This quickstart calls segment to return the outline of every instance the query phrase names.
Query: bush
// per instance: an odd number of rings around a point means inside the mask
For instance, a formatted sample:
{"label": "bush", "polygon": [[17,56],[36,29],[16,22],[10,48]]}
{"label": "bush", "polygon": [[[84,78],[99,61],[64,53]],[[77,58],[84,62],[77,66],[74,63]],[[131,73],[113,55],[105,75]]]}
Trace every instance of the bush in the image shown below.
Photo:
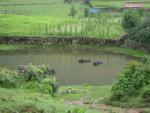
{"label": "bush", "polygon": [[129,32],[129,39],[136,41],[140,43],[145,44],[145,43],[148,44],[150,43],[150,20],[149,22],[150,18],[150,17],[145,17],[144,20],[141,25],[140,25],[133,29]]}
{"label": "bush", "polygon": [[[18,70],[21,76],[23,76],[25,82],[24,87],[31,90],[37,91],[41,91],[45,93],[49,93],[51,94],[53,90],[53,88],[51,84],[51,83],[55,82],[53,83],[57,82],[55,80],[55,76],[53,76],[55,73],[56,72],[52,69],[51,68],[49,65],[45,65],[35,66],[31,64],[27,65],[22,67],[24,68],[17,68],[20,70]],[[56,93],[55,91],[54,93]]]}
{"label": "bush", "polygon": [[140,26],[141,20],[141,19],[137,11],[129,10],[128,10],[124,13],[122,23],[123,28],[127,31],[129,31],[134,28],[138,26],[139,24]]}
{"label": "bush", "polygon": [[22,69],[24,70],[19,70],[20,74],[24,77],[25,81],[42,81],[42,79],[49,77],[51,77],[54,73],[55,75],[55,71],[52,69],[51,68],[49,65],[33,66],[35,65],[30,64],[23,67],[26,67]]}
{"label": "bush", "polygon": [[142,96],[143,98],[146,102],[150,102],[150,84],[145,86],[144,86],[140,93],[141,94],[141,98]]}
{"label": "bush", "polygon": [[0,72],[0,85],[1,87],[10,88],[14,88],[18,86],[16,85],[18,85],[20,81],[20,77],[17,72],[8,70],[6,69],[2,69]]}
{"label": "bush", "polygon": [[130,63],[125,67],[125,68],[122,74],[119,75],[115,81],[113,85],[112,90],[113,96],[112,94],[112,99],[116,100],[120,100],[124,98],[125,97],[127,97],[138,96],[141,90],[145,86],[149,84],[150,76],[150,70],[149,65],[148,63],[144,65],[140,63],[134,62]]}
{"label": "bush", "polygon": [[22,65],[18,67],[18,71],[14,71],[5,69],[2,69],[0,72],[0,85],[1,87],[10,88],[14,88],[18,86],[22,86],[20,87],[25,88],[36,91],[41,91],[46,93],[50,93],[52,90],[51,82],[55,83],[55,76],[52,75],[56,73],[55,72],[53,69],[51,69],[49,65],[45,65],[35,66],[31,64],[28,65]]}

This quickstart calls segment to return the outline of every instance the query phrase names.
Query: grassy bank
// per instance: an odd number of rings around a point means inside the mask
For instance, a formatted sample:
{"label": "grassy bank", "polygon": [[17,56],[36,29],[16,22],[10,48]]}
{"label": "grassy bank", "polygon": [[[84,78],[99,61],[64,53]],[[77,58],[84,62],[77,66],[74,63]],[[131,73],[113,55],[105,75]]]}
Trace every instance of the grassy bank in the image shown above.
{"label": "grassy bank", "polygon": [[[67,113],[68,109],[69,110],[73,111],[74,110],[76,106],[70,105],[65,104],[62,99],[58,99],[52,98],[49,94],[45,94],[41,93],[33,92],[26,90],[10,89],[6,89],[0,88],[0,104],[1,102],[0,108],[0,112],[5,113],[12,113],[16,112],[23,113],[31,112],[38,113]],[[102,113],[102,112],[97,110],[85,108],[86,109],[86,113]],[[76,108],[80,108],[84,109],[84,107],[78,107]]]}
{"label": "grassy bank", "polygon": [[[61,86],[59,90],[59,91],[66,90],[70,89],[71,88],[74,90],[81,91],[81,93],[76,93],[60,94],[56,95],[58,96],[52,97],[48,94],[46,94],[29,90],[23,89],[8,89],[0,88],[0,103],[1,103],[0,107],[0,111],[3,113],[11,113],[18,112],[22,113],[31,112],[41,113],[41,112],[38,111],[43,111],[42,113],[63,113],[67,113],[68,110],[73,111],[76,109],[85,110],[85,112],[83,113],[105,113],[103,112],[112,113],[118,113],[132,110],[129,108],[135,107],[133,108],[138,111],[139,109],[148,113],[149,113],[150,109],[147,107],[142,107],[144,104],[139,97],[135,97],[131,99],[127,102],[118,102],[118,101],[111,103],[113,106],[109,105],[107,105],[104,103],[111,104],[107,101],[111,95],[111,86],[95,86],[81,85],[79,86]],[[130,107],[128,108],[120,108],[120,107]],[[121,106],[119,107],[114,107],[115,106],[113,105],[119,106]]]}

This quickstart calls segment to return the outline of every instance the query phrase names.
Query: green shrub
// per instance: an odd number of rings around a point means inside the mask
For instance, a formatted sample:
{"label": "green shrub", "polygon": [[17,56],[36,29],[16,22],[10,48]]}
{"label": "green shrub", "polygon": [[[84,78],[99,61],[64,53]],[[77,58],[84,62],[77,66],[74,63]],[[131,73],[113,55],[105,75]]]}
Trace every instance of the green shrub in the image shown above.
{"label": "green shrub", "polygon": [[131,62],[133,63],[129,63],[125,68],[123,72],[123,73],[120,74],[115,81],[112,88],[112,99],[116,100],[120,100],[125,97],[127,97],[138,96],[140,92],[140,91],[144,86],[149,84],[150,76],[150,70],[149,65],[148,63],[144,65],[144,64],[139,63],[135,62]]}
{"label": "green shrub", "polygon": [[51,89],[53,89],[51,83],[55,83],[56,82],[55,78],[56,77],[52,75],[55,74],[55,71],[52,69],[51,68],[49,65],[45,65],[35,66],[31,64],[28,65],[24,66],[25,67],[21,70],[19,70],[20,75],[23,76],[25,82],[24,85],[25,88],[28,89],[36,91],[41,91],[45,93],[50,93],[50,95],[53,90]]}
{"label": "green shrub", "polygon": [[140,8],[139,10],[138,8],[138,12],[139,16],[143,17],[141,16],[143,16],[145,11],[144,12],[144,8]]}
{"label": "green shrub", "polygon": [[14,88],[18,86],[20,86],[20,87],[36,91],[41,91],[46,93],[50,93],[52,90],[52,88],[51,83],[55,83],[56,82],[55,78],[56,77],[52,75],[56,73],[55,72],[53,69],[51,69],[49,65],[45,65],[35,66],[31,64],[23,66],[23,65],[18,68],[18,71],[14,71],[5,69],[1,69],[0,72],[0,87],[10,88]]}
{"label": "green shrub", "polygon": [[141,20],[141,19],[137,11],[129,10],[127,10],[124,14],[123,16],[122,25],[125,30],[128,31],[138,26],[139,24],[140,26]]}
{"label": "green shrub", "polygon": [[140,43],[145,44],[145,43],[148,44],[150,43],[150,20],[149,22],[150,18],[150,17],[145,17],[143,22],[141,23],[143,24],[141,24],[135,28],[130,31],[129,34],[129,39],[136,41]]}
{"label": "green shrub", "polygon": [[19,69],[20,74],[24,77],[25,81],[42,81],[42,79],[49,77],[51,77],[54,73],[55,75],[55,71],[52,69],[51,69],[49,65],[33,66],[35,65],[30,64],[28,65],[26,65],[24,69],[21,71]]}
{"label": "green shrub", "polygon": [[140,93],[143,98],[146,102],[150,102],[150,84],[145,86],[144,86]]}
{"label": "green shrub", "polygon": [[17,87],[18,83],[19,85],[20,77],[17,72],[8,70],[6,69],[2,69],[0,72],[0,86],[2,87],[9,88],[13,88]]}
{"label": "green shrub", "polygon": [[74,108],[72,113],[85,113],[85,108],[82,108],[76,107]]}

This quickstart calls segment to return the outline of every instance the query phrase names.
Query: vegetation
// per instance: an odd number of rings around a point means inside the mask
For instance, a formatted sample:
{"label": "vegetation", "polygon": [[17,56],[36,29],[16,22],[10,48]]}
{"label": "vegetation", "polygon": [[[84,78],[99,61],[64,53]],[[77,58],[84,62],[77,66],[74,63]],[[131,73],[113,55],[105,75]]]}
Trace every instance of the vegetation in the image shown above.
{"label": "vegetation", "polygon": [[101,14],[101,16],[97,16],[97,17],[92,19],[90,18],[85,19],[69,18],[69,17],[61,19],[62,18],[52,17],[40,17],[26,16],[6,15],[1,15],[0,22],[1,20],[0,26],[2,26],[0,29],[0,35],[11,36],[36,36],[79,36],[88,37],[105,38],[103,39],[110,38],[118,38],[124,32],[121,25],[120,20],[118,17],[116,20],[116,18],[108,14]]}
{"label": "vegetation", "polygon": [[123,26],[126,31],[130,31],[131,29],[135,28],[141,23],[141,19],[137,11],[129,10],[127,10],[124,14],[123,18],[122,23]]}
{"label": "vegetation", "polygon": [[[28,90],[16,89],[8,89],[0,88],[0,102],[1,104],[0,108],[0,112],[5,113],[13,113],[17,112],[22,113],[68,113],[69,109],[72,113],[74,111],[79,111],[77,112],[74,113],[103,113],[103,112],[96,110],[79,106],[71,105],[64,103],[62,98],[58,99],[52,97],[48,94],[39,93]],[[84,111],[82,112],[78,112],[80,111]]]}
{"label": "vegetation", "polygon": [[70,15],[73,17],[75,17],[77,13],[77,10],[73,7],[75,6],[72,6],[70,12],[69,16]]}
{"label": "vegetation", "polygon": [[114,84],[113,89],[112,87],[113,94],[113,98],[119,100],[124,97],[127,96],[134,96],[139,95],[141,89],[145,86],[149,85],[149,79],[150,81],[149,75],[148,64],[144,64],[147,66],[143,66],[142,64],[137,63],[133,62],[135,63],[128,64],[125,69],[125,70],[118,78]]}
{"label": "vegetation", "polygon": [[149,44],[150,42],[150,37],[149,39],[150,33],[150,20],[149,22],[150,17],[144,17],[143,22],[140,23],[136,28],[132,29],[129,33],[129,37],[130,39],[140,43],[143,44]]}
{"label": "vegetation", "polygon": [[19,66],[17,71],[13,71],[5,69],[1,69],[0,74],[0,86],[4,88],[14,88],[21,87],[22,84],[24,88],[30,89],[34,89],[36,91],[40,91],[42,90],[44,92],[51,93],[53,90],[52,86],[51,88],[51,83],[55,82],[55,77],[54,79],[53,74],[56,72],[52,69],[51,69],[49,65],[33,66],[35,65],[30,64],[25,66],[23,65]]}
{"label": "vegetation", "polygon": [[[29,112],[36,113],[100,113],[107,112],[111,113],[118,112],[122,112],[123,109],[105,105],[107,104],[122,107],[148,107],[143,109],[150,113],[150,59],[149,61],[150,55],[140,51],[118,47],[103,47],[96,47],[99,49],[115,53],[130,55],[139,59],[139,61],[128,63],[121,74],[119,74],[115,80],[112,86],[93,86],[86,84],[78,86],[59,86],[55,78],[55,71],[48,65],[42,65],[36,66],[31,64],[25,65],[20,65],[17,70],[3,69],[0,68],[0,112],[5,113],[31,113]],[[126,10],[123,15],[123,18],[121,12],[124,3],[132,1],[126,0],[114,0],[116,1],[108,0],[107,1],[101,0],[38,0],[0,0],[0,36],[54,36],[52,37],[62,36],[71,37],[69,36],[80,37],[86,37],[104,39],[116,39],[128,32],[128,39],[144,45],[150,45],[150,21],[149,12],[145,13],[143,8],[137,11],[133,10]],[[38,47],[31,45],[8,45],[0,44],[0,51],[8,51],[15,52],[12,50],[25,49],[32,47]],[[110,10],[112,9],[111,13],[108,11],[100,12],[99,14],[89,15],[89,9],[93,7],[98,8],[105,8]],[[135,2],[139,2],[144,4],[144,8],[150,8],[149,0],[136,0]]]}

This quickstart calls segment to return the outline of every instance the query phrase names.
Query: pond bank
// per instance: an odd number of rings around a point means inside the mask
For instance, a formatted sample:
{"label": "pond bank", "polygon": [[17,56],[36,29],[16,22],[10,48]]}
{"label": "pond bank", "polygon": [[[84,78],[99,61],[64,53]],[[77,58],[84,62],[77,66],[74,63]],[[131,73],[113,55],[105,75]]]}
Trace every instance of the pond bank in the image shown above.
{"label": "pond bank", "polygon": [[83,37],[61,37],[63,36],[57,37],[37,37],[21,36],[0,36],[0,44],[26,44],[33,45],[31,44],[38,45],[56,45],[54,44],[63,45],[67,44],[76,45],[95,45],[99,46],[106,45],[119,45],[123,43],[125,41],[122,38],[117,40],[109,39],[99,39],[95,38]]}
{"label": "pond bank", "polygon": [[150,45],[141,44],[139,43],[128,40],[128,36],[127,35],[123,35],[120,39],[102,39],[87,37],[61,37],[63,36],[57,37],[41,37],[35,36],[37,37],[23,36],[0,36],[0,44],[18,44],[23,45],[21,44],[28,45],[59,45],[64,45],[81,46],[100,46],[98,47],[105,46],[119,46],[125,48],[129,48],[137,50],[139,50],[150,53]]}

